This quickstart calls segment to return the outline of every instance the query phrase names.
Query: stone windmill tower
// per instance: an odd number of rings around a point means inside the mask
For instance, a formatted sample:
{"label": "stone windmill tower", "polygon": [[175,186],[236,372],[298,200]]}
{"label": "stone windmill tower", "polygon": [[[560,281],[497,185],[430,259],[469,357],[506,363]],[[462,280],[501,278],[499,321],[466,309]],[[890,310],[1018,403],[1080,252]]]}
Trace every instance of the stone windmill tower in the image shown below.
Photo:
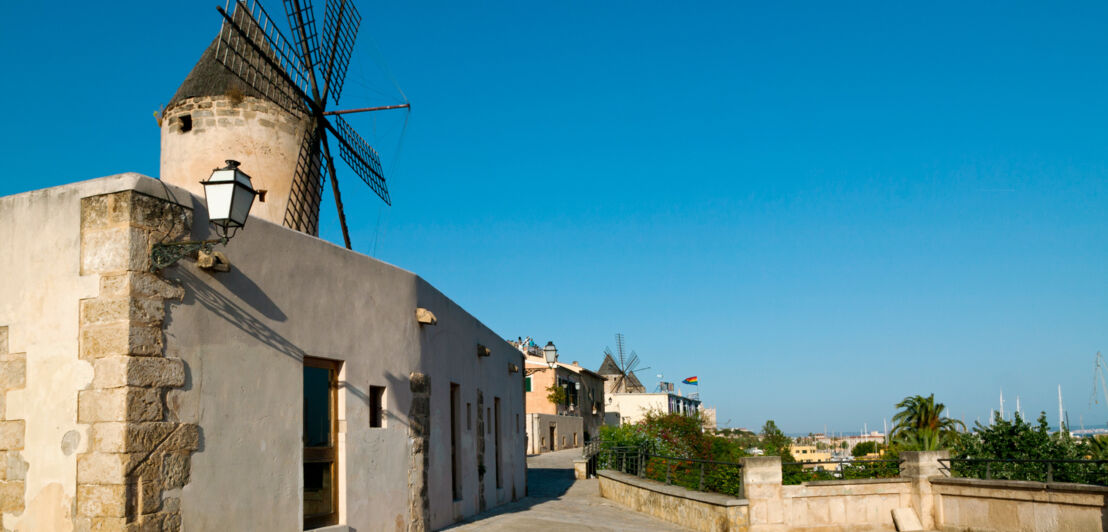
{"label": "stone windmill tower", "polygon": [[317,39],[314,12],[309,0],[284,0],[286,12],[295,45],[286,40],[257,0],[229,0],[226,9],[218,9],[224,19],[219,36],[211,43],[163,111],[161,122],[161,180],[202,195],[200,181],[225,159],[237,159],[252,178],[256,189],[264,193],[250,214],[313,235],[318,235],[322,190],[329,175],[347,249],[351,246],[327,132],[338,145],[340,157],[387,205],[391,202],[377,153],[340,115],[351,113],[411,107],[407,104],[327,112],[327,101],[338,103],[360,21],[356,7],[347,0],[326,2],[324,33]]}
{"label": "stone windmill tower", "polygon": [[[203,196],[201,182],[222,159],[238,160],[252,177],[256,189],[266,191],[264,200],[255,204],[251,215],[313,234],[318,232],[319,198],[312,204],[290,206],[289,202],[296,178],[297,162],[304,137],[310,136],[313,124],[306,106],[300,105],[287,109],[273,102],[234,74],[215,58],[217,42],[212,42],[164,110],[161,123],[161,150],[160,175],[162,180]],[[319,159],[305,178],[312,181],[319,181]],[[286,223],[286,212],[290,221],[300,219],[308,223],[301,225]],[[296,183],[301,188],[311,183]]]}

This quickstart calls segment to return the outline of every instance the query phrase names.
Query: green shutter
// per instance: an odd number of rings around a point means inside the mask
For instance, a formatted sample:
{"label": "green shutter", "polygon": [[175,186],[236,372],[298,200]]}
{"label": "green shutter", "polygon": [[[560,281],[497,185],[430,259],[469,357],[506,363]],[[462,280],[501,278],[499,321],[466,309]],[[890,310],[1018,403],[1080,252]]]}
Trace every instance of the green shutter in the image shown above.
{"label": "green shutter", "polygon": [[531,377],[526,377],[525,380],[525,391],[527,392],[531,392],[532,388]]}

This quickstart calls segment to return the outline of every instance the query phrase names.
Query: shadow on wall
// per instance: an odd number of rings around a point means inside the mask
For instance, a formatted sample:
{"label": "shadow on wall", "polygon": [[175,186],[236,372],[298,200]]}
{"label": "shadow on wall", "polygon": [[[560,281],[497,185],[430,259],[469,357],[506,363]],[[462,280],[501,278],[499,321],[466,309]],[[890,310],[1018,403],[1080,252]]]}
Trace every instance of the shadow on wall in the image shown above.
{"label": "shadow on wall", "polygon": [[[295,360],[302,361],[307,354],[300,348],[282,336],[252,314],[249,310],[218,291],[186,268],[176,267],[174,276],[186,291],[182,304],[187,305],[199,304],[264,344]],[[230,272],[213,277],[235,294],[245,294],[244,301],[265,317],[278,321],[284,321],[287,317],[261,290],[258,286],[241,273],[234,269]],[[166,325],[172,322],[172,312],[166,311]],[[224,275],[229,276],[226,280],[218,278]]]}

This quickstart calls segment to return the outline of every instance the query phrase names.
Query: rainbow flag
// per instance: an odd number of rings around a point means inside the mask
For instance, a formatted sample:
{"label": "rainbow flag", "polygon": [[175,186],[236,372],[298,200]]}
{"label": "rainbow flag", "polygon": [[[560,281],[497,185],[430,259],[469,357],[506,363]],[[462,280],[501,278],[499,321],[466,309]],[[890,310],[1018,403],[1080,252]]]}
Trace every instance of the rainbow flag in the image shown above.
{"label": "rainbow flag", "polygon": [[697,376],[693,376],[683,380],[682,382],[686,384],[697,385],[698,385],[698,378]]}

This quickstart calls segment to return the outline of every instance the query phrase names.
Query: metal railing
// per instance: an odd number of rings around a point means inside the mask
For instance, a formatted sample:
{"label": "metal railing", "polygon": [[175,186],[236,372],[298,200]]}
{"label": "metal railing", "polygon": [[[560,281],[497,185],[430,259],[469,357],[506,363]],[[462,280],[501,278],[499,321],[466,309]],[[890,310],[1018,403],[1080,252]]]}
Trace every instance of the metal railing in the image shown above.
{"label": "metal railing", "polygon": [[1108,460],[1058,460],[1036,459],[995,459],[950,458],[939,459],[941,471],[947,476],[958,478],[973,478],[989,480],[1019,480],[1043,482],[1065,482],[1108,486]]}
{"label": "metal railing", "polygon": [[782,463],[783,485],[794,485],[812,481],[893,478],[899,477],[901,460],[895,459],[877,459],[875,460],[853,460],[798,462],[788,462]]}
{"label": "metal railing", "polygon": [[737,463],[675,457],[655,454],[646,446],[601,446],[594,457],[596,470],[603,469],[613,470],[678,486],[693,490],[720,493],[738,497],[742,497],[742,465]]}

